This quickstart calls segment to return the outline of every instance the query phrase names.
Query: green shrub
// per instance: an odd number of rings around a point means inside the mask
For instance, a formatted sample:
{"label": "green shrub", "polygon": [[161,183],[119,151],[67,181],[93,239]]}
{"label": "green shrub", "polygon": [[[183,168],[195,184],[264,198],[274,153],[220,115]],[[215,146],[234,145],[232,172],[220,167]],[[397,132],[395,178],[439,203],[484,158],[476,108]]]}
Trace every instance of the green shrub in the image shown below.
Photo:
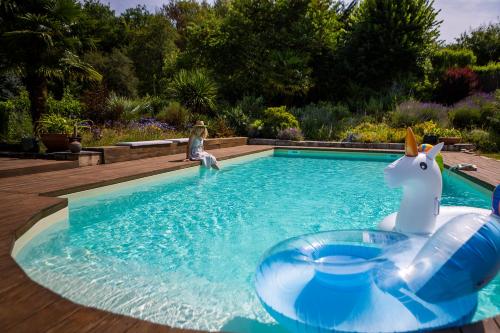
{"label": "green shrub", "polygon": [[147,98],[143,99],[130,99],[126,97],[118,96],[116,94],[112,93],[107,101],[106,112],[106,120],[114,121],[121,120],[130,121],[139,119],[143,116],[147,116],[151,114],[151,107],[149,103]]}
{"label": "green shrub", "polygon": [[440,127],[433,121],[426,121],[428,122],[419,123],[412,127],[414,132],[417,136],[422,137],[425,135],[436,135],[439,137],[461,137],[463,136],[460,130],[453,128],[444,128]]}
{"label": "green shrub", "polygon": [[467,49],[455,49],[443,48],[436,51],[431,57],[431,62],[434,70],[438,75],[450,68],[457,67],[470,67],[476,63],[476,57],[472,51]]}
{"label": "green shrub", "polygon": [[235,135],[234,129],[233,129],[223,117],[217,117],[208,122],[208,131],[210,136],[213,137],[231,137]]}
{"label": "green shrub", "polygon": [[33,127],[29,110],[30,106],[30,102],[26,91],[21,91],[20,95],[6,101],[0,102],[0,140],[4,140],[10,142],[18,142],[22,138],[33,136]]}
{"label": "green shrub", "polygon": [[479,84],[482,91],[489,92],[495,91],[495,90],[500,88],[500,62],[491,62],[487,65],[483,66],[473,66],[472,69],[479,77]]}
{"label": "green shrub", "polygon": [[209,76],[205,70],[197,69],[192,71],[180,70],[174,77],[167,89],[168,94],[175,100],[179,101],[184,106],[188,108],[191,112],[201,114],[213,114],[215,109],[217,94],[217,88],[215,83]]}
{"label": "green shrub", "polygon": [[47,102],[47,113],[56,114],[66,117],[73,118],[81,118],[83,109],[82,105],[78,99],[74,98],[68,90],[65,90],[63,96],[61,100],[57,100],[50,96],[48,97]]}
{"label": "green shrub", "polygon": [[348,108],[340,103],[336,105],[325,102],[321,102],[317,104],[310,104],[301,108],[294,108],[289,111],[296,116],[299,121],[301,129],[306,138],[314,140],[332,140],[338,137],[338,135],[345,125],[346,121],[351,115]]}
{"label": "green shrub", "polygon": [[284,129],[291,128],[299,128],[299,124],[295,116],[287,111],[285,105],[280,107],[271,107],[264,110],[262,119],[263,123],[261,134],[265,137],[270,138],[276,138],[279,131]]}
{"label": "green shrub", "polygon": [[148,102],[150,106],[152,114],[155,115],[164,110],[164,108],[168,106],[169,105],[169,101],[159,96],[149,96],[145,98]]}
{"label": "green shrub", "polygon": [[184,128],[186,127],[190,120],[190,115],[189,111],[185,108],[178,102],[169,102],[168,106],[164,107],[156,116],[158,120],[162,121],[174,126]]}
{"label": "green shrub", "polygon": [[463,137],[462,133],[460,130],[453,128],[437,128],[435,132],[435,134],[439,136],[440,137],[459,137],[459,138]]}
{"label": "green shrub", "polygon": [[56,113],[47,113],[42,115],[39,121],[38,130],[40,134],[46,133],[57,134],[70,134],[72,131],[75,124],[75,120]]}
{"label": "green shrub", "polygon": [[249,117],[252,118],[260,118],[262,115],[262,113],[265,108],[264,101],[263,97],[245,96],[235,105],[238,107]]}
{"label": "green shrub", "polygon": [[0,140],[8,140],[9,118],[11,113],[13,112],[14,108],[13,102],[8,100],[6,101],[0,101]]}
{"label": "green shrub", "polygon": [[482,151],[489,152],[493,152],[498,150],[498,147],[491,133],[487,131],[479,129],[476,129],[469,132],[465,135],[465,139],[475,145],[477,149]]}
{"label": "green shrub", "polygon": [[264,124],[262,120],[258,119],[256,119],[249,125],[248,134],[248,136],[253,138],[255,137],[259,137],[261,134]]}
{"label": "green shrub", "polygon": [[459,128],[464,129],[468,129],[479,126],[481,121],[481,113],[479,108],[462,106],[464,107],[455,109],[450,112],[450,119],[453,126]]}
{"label": "green shrub", "polygon": [[[380,123],[375,124],[371,123],[363,122],[357,126],[348,130],[343,133],[343,138],[354,138],[354,141],[358,142],[375,143],[401,142],[405,142],[406,133],[406,129],[402,128],[392,128],[387,125],[388,124]],[[416,133],[417,142],[421,142],[421,137]]]}
{"label": "green shrub", "polygon": [[439,131],[439,127],[437,123],[431,120],[425,122],[419,123],[412,126],[414,133],[420,136],[431,135],[436,135]]}
{"label": "green shrub", "polygon": [[234,107],[226,107],[219,111],[219,117],[223,118],[230,127],[233,128],[236,133],[240,135],[244,135],[247,133],[250,122],[250,117],[243,110],[240,104],[239,104]]}

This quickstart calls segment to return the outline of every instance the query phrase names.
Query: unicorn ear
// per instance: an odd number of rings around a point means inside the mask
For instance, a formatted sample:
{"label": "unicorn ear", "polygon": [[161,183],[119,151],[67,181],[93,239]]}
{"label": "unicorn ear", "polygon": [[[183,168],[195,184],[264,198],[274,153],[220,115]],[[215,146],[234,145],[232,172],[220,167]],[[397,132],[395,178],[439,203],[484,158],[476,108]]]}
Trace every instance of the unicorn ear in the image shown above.
{"label": "unicorn ear", "polygon": [[405,141],[405,155],[409,157],[416,157],[418,154],[418,148],[415,137],[411,128],[409,127],[408,126]]}
{"label": "unicorn ear", "polygon": [[434,159],[439,152],[440,152],[444,145],[443,141],[435,146],[433,146],[433,148],[426,153],[427,157],[431,159]]}

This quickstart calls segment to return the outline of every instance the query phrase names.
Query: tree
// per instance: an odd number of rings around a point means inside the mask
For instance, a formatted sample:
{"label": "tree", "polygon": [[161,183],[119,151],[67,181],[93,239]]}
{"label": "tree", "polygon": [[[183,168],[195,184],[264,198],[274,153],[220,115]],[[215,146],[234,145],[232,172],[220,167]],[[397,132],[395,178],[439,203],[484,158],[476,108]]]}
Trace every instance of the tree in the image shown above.
{"label": "tree", "polygon": [[500,61],[500,20],[499,22],[481,26],[476,29],[471,30],[469,33],[463,33],[460,37],[456,39],[456,46],[463,48],[467,48],[472,50],[477,58],[478,65],[485,65],[491,62],[496,62]]}
{"label": "tree", "polygon": [[88,36],[89,38],[85,40],[90,45],[86,45],[87,49],[102,51],[109,53],[115,48],[122,48],[127,42],[126,26],[123,20],[115,15],[115,12],[111,9],[109,5],[101,3],[97,0],[85,0],[82,5],[82,10],[77,23],[74,29],[77,31],[80,36]]}
{"label": "tree", "polygon": [[221,91],[227,99],[234,101],[245,95],[264,96],[268,102],[275,104],[292,104],[297,101],[306,99],[312,88],[317,84],[321,84],[320,74],[329,64],[324,59],[330,57],[336,44],[337,35],[340,29],[337,19],[337,7],[333,1],[325,0],[277,0],[237,0],[226,4],[219,2],[217,9],[205,21],[189,26],[186,51],[181,57],[181,62],[206,67],[214,72],[221,87]]}
{"label": "tree", "polygon": [[133,9],[128,9],[122,16],[126,23],[128,28],[128,33],[130,42],[127,48],[127,56],[133,61],[137,78],[139,79],[138,90],[141,95],[149,94],[153,95],[157,95],[160,90],[160,84],[164,78],[163,67],[165,59],[173,53],[177,52],[175,41],[177,37],[175,30],[165,16],[159,13],[153,14],[149,13],[146,8],[140,6]]}
{"label": "tree", "polygon": [[80,44],[78,37],[71,28],[80,14],[80,6],[73,0],[21,0],[12,2],[12,7],[0,7],[1,15],[4,19],[0,43],[8,47],[2,48],[2,57],[8,61],[9,67],[20,72],[24,80],[31,104],[29,108],[34,126],[46,110],[46,104],[48,93],[48,80],[92,80],[99,81],[102,76],[89,65],[81,60],[75,52]]}
{"label": "tree", "polygon": [[353,13],[352,22],[345,33],[337,64],[338,72],[341,73],[339,90],[347,86],[346,94],[354,97],[363,93],[367,94],[389,88],[396,82],[406,77],[422,75],[421,67],[439,35],[438,28],[441,22],[436,20],[438,12],[434,9],[432,0],[402,0],[398,1],[386,0],[364,0]]}
{"label": "tree", "polygon": [[135,97],[137,93],[138,80],[135,74],[133,61],[125,55],[121,50],[114,48],[110,53],[106,53],[97,51],[85,54],[84,60],[90,64],[100,72],[103,76],[103,83],[107,89],[116,93],[121,96]]}
{"label": "tree", "polygon": [[170,1],[161,8],[161,13],[167,17],[178,33],[178,37],[176,41],[176,44],[179,49],[184,50],[186,45],[186,38],[188,26],[205,20],[209,14],[210,8],[206,1],[200,2],[193,0],[168,0]]}

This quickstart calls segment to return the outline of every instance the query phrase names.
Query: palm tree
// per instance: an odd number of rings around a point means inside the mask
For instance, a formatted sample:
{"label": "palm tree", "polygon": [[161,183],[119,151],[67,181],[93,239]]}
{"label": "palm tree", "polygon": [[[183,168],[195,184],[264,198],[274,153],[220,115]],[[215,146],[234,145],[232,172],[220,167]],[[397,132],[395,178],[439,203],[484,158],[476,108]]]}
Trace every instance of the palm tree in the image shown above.
{"label": "palm tree", "polygon": [[91,66],[80,59],[76,53],[81,42],[75,31],[76,22],[80,14],[80,5],[74,0],[16,0],[6,1],[0,0],[0,44],[6,46],[0,50],[0,56],[5,59],[10,70],[16,71],[24,80],[31,104],[30,111],[34,126],[45,111],[48,92],[48,80],[78,80],[101,81],[101,75]]}

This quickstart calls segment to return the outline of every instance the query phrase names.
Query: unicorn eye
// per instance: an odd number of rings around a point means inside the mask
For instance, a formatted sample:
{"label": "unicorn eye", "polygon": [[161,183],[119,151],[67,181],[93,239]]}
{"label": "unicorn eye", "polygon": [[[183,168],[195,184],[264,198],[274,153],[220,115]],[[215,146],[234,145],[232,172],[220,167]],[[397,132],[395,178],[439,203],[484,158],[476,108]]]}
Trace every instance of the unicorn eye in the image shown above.
{"label": "unicorn eye", "polygon": [[427,163],[423,162],[420,163],[420,167],[422,170],[426,170],[427,168]]}

